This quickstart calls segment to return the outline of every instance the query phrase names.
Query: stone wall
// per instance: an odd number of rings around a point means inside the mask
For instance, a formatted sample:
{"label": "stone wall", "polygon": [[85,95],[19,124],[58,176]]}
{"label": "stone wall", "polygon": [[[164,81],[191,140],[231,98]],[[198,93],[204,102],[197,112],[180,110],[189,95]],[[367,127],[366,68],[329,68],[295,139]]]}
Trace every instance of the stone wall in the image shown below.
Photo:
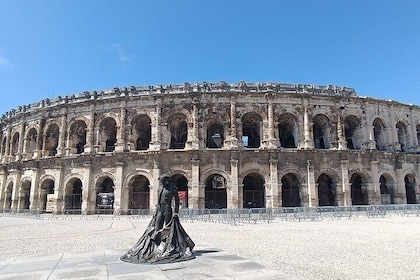
{"label": "stone wall", "polygon": [[[221,208],[355,205],[360,204],[416,203],[420,202],[419,173],[420,107],[358,96],[353,89],[331,86],[296,85],[273,83],[244,83],[229,84],[222,82],[176,85],[121,88],[48,99],[7,112],[1,119],[0,129],[0,210],[52,210],[45,200],[52,199],[54,212],[79,211],[93,213],[99,211],[122,213],[145,208],[154,208],[159,175],[170,175],[184,197],[184,208]],[[98,201],[98,193],[113,193],[113,200],[108,209]]]}

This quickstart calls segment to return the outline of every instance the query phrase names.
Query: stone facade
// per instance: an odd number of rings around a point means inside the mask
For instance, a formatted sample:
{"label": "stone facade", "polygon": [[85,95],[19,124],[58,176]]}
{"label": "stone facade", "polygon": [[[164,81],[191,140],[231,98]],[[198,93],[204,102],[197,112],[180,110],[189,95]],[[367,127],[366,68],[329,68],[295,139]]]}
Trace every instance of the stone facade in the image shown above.
{"label": "stone facade", "polygon": [[[44,100],[12,110],[3,115],[0,122],[0,209],[7,211],[42,211],[48,209],[56,212],[79,211],[90,213],[107,210],[116,213],[125,213],[133,210],[154,208],[159,176],[169,175],[175,180],[180,192],[183,208],[210,208],[285,207],[416,203],[420,201],[419,177],[420,108],[416,106],[358,96],[353,89],[333,86],[269,83],[241,83],[229,84],[221,82],[177,85],[119,88],[97,92],[90,92]],[[112,199],[101,205],[101,198],[108,195]]]}

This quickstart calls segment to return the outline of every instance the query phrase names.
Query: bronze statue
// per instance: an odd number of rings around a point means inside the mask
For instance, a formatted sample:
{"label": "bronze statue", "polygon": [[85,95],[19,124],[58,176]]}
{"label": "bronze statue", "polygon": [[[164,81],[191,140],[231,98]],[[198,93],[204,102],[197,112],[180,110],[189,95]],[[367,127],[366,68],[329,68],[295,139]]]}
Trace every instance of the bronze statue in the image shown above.
{"label": "bronze statue", "polygon": [[[192,252],[195,245],[181,225],[178,218],[179,204],[178,188],[170,181],[169,177],[160,177],[161,184],[158,190],[158,202],[156,206],[156,210],[147,228],[142,236],[134,246],[125,254],[121,256],[120,260],[131,263],[167,263],[188,260],[195,258]],[[171,206],[173,198],[175,200],[174,211]]]}

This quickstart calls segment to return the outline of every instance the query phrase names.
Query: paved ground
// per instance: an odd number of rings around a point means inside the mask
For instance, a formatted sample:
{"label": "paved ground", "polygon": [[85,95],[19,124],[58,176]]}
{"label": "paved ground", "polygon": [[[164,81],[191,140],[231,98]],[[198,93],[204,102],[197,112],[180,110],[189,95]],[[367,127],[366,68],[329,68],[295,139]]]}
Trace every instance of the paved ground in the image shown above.
{"label": "paved ground", "polygon": [[218,223],[180,221],[196,245],[195,252],[197,258],[191,261],[167,265],[137,265],[120,262],[119,257],[135,244],[149,223],[149,218],[139,219],[132,219],[122,216],[115,219],[90,216],[81,219],[76,217],[38,220],[32,219],[0,216],[0,279],[131,279],[193,279],[295,279],[326,280],[334,279],[347,280],[420,279],[420,217],[414,216],[391,215],[384,218],[371,218],[361,217],[355,218],[329,219],[302,222],[290,221],[275,221],[271,223],[252,223],[233,225]]}
{"label": "paved ground", "polygon": [[[254,262],[216,248],[212,248],[201,245],[197,245],[194,249],[195,259],[188,261],[170,264],[151,265],[145,264],[131,264],[120,261],[119,257],[125,253],[129,248],[98,250],[83,252],[85,250],[92,250],[92,245],[98,244],[97,248],[104,248],[108,244],[112,243],[111,248],[115,247],[116,240],[108,240],[112,233],[118,233],[122,240],[128,224],[133,224],[132,230],[134,230],[136,222],[121,220],[116,221],[108,220],[71,221],[59,220],[34,220],[23,218],[12,218],[0,217],[0,224],[3,230],[0,234],[0,242],[2,249],[0,255],[0,279],[26,279],[30,280],[45,279],[122,279],[126,280],[133,279],[227,279],[292,279],[285,274],[277,270],[267,268]],[[81,236],[85,236],[88,242],[82,242]],[[132,244],[137,240],[131,240]]]}

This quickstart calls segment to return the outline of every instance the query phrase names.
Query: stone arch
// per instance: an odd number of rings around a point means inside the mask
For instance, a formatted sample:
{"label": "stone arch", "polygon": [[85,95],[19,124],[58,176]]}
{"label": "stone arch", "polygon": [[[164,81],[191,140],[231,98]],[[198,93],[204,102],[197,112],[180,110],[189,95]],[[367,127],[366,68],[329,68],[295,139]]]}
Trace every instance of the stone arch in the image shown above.
{"label": "stone arch", "polygon": [[353,150],[360,150],[364,139],[364,135],[362,127],[360,118],[353,115],[347,115],[344,120],[344,133],[347,145],[347,148]]}
{"label": "stone arch", "polygon": [[42,210],[45,211],[47,210],[48,195],[50,194],[54,194],[55,190],[55,179],[53,176],[49,175],[45,175],[40,179],[39,184],[40,195]]}
{"label": "stone arch", "polygon": [[296,116],[290,113],[284,113],[279,116],[278,121],[278,132],[279,136],[280,146],[286,148],[296,148],[299,141],[298,121]]}
{"label": "stone arch", "polygon": [[200,177],[200,184],[205,184],[205,183],[211,175],[217,174],[225,178],[228,190],[229,188],[230,190],[230,184],[231,180],[230,179],[230,175],[223,169],[215,168],[212,168],[205,170]]}
{"label": "stone arch", "polygon": [[12,134],[12,144],[11,148],[10,155],[15,156],[13,155],[17,155],[19,146],[20,138],[20,133],[16,131]]}
{"label": "stone arch", "polygon": [[28,176],[26,176],[21,179],[21,181],[20,194],[18,199],[19,199],[20,210],[21,209],[26,210],[29,210],[31,207],[30,202],[31,204],[31,199],[30,195],[31,195],[32,182],[32,178]]}
{"label": "stone arch", "polygon": [[217,173],[213,173],[208,176],[205,180],[205,208],[212,209],[220,209],[227,208],[227,179],[223,176]]}
{"label": "stone arch", "polygon": [[408,139],[409,141],[407,125],[404,121],[399,121],[396,123],[396,127],[398,136],[398,143],[399,141],[401,151],[406,152],[408,148]]}
{"label": "stone arch", "polygon": [[417,204],[418,202],[417,195],[418,197],[417,189],[416,178],[414,173],[407,173],[404,178],[404,180],[406,195],[407,204]]}
{"label": "stone arch", "polygon": [[368,197],[368,185],[367,180],[362,176],[364,175],[357,172],[355,172],[351,175],[350,179],[351,193],[352,205],[367,205],[369,204]]}
{"label": "stone arch", "polygon": [[222,148],[224,144],[225,136],[225,128],[222,122],[218,120],[211,120],[208,124],[206,134],[206,147],[209,148]]}
{"label": "stone arch", "polygon": [[395,202],[395,194],[394,189],[395,181],[393,177],[390,173],[385,172],[380,175],[379,180],[381,199],[381,203],[384,204],[394,204]]}
{"label": "stone arch", "polygon": [[264,208],[266,200],[265,193],[265,185],[264,176],[256,172],[252,172],[247,174],[243,179],[242,184],[243,182],[243,208]]}
{"label": "stone arch", "polygon": [[105,152],[112,152],[115,150],[115,146],[117,141],[117,129],[119,123],[118,118],[111,114],[104,114],[98,121],[97,145],[100,147],[100,151]]}
{"label": "stone arch", "polygon": [[134,145],[135,150],[148,150],[151,140],[151,127],[152,121],[150,117],[146,114],[136,114],[138,115],[134,116],[131,122],[131,141]]}
{"label": "stone arch", "polygon": [[259,148],[261,145],[261,141],[263,134],[263,119],[258,113],[254,112],[248,112],[242,116],[241,122],[242,124],[242,140],[245,147],[252,148]]}
{"label": "stone arch", "polygon": [[384,121],[380,118],[378,117],[374,119],[373,124],[374,141],[376,142],[376,146],[377,150],[384,151],[386,150],[386,127]]}
{"label": "stone arch", "polygon": [[139,209],[150,209],[150,180],[142,172],[138,172],[140,173],[133,174],[128,181],[128,209],[135,212]]}
{"label": "stone arch", "polygon": [[281,178],[281,205],[284,207],[301,207],[301,183],[296,174],[291,172],[289,173],[285,173]]}
{"label": "stone arch", "polygon": [[4,196],[5,201],[4,204],[4,209],[2,210],[11,210],[12,204],[12,198],[14,183],[11,179],[7,181]]}
{"label": "stone arch", "polygon": [[59,140],[60,134],[59,123],[55,121],[53,121],[47,124],[44,130],[44,152],[46,156],[54,156],[56,155],[58,151],[57,151]]}
{"label": "stone arch", "polygon": [[70,214],[80,214],[82,210],[82,203],[83,185],[82,178],[79,174],[72,173],[65,177],[64,181],[65,197],[65,211]]}
{"label": "stone arch", "polygon": [[318,192],[318,205],[321,206],[336,206],[337,204],[337,185],[329,175],[325,173],[323,173],[318,176],[317,182],[316,180]]}
{"label": "stone arch", "polygon": [[184,149],[187,141],[188,139],[188,117],[184,114],[180,112],[171,115],[168,119],[168,127],[170,135],[170,144],[169,148],[172,149]]}
{"label": "stone arch", "polygon": [[98,213],[110,214],[113,213],[114,207],[114,199],[115,181],[115,177],[111,174],[107,172],[103,172],[94,177],[94,184],[96,192],[96,204],[95,208]]}
{"label": "stone arch", "polygon": [[71,153],[80,154],[84,152],[85,145],[87,144],[87,130],[88,130],[87,126],[88,122],[86,118],[82,117],[76,117],[71,120],[68,126],[68,147],[66,147],[71,149]]}
{"label": "stone arch", "polygon": [[420,145],[420,125],[418,122],[416,125],[416,129],[417,143],[419,147]]}
{"label": "stone arch", "polygon": [[331,134],[330,131],[331,130],[330,121],[328,117],[324,114],[317,114],[313,119],[313,134],[314,144],[316,149],[329,149],[330,145]]}
{"label": "stone arch", "polygon": [[1,144],[1,149],[0,153],[2,156],[6,156],[6,152],[7,148],[6,150],[7,142],[7,136],[5,136],[7,135],[3,136]]}
{"label": "stone arch", "polygon": [[33,152],[38,149],[37,144],[38,134],[38,130],[34,127],[30,127],[27,131],[26,136],[25,153],[33,155],[32,154]]}

